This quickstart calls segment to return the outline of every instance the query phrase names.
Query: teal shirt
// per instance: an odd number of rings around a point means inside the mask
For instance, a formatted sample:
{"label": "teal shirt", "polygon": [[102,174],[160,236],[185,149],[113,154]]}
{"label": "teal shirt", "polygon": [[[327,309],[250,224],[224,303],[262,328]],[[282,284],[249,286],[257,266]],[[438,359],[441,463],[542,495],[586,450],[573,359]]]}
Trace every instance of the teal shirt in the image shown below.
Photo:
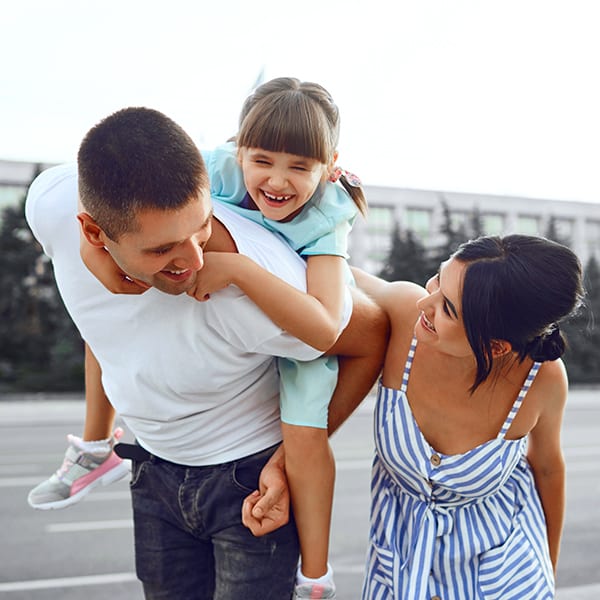
{"label": "teal shirt", "polygon": [[[234,211],[272,231],[281,235],[291,247],[303,257],[314,255],[335,255],[348,259],[348,236],[359,209],[350,196],[341,186],[328,182],[321,186],[296,217],[285,223],[265,218],[260,211],[241,206],[247,194],[240,165],[237,160],[237,147],[232,141],[209,151],[201,151],[207,167],[213,200],[224,202]],[[278,367],[280,374],[280,404],[282,421],[294,425],[321,428],[327,428],[328,405],[337,383],[338,365],[336,356],[323,356],[309,362],[297,361],[285,358],[278,358]],[[352,283],[352,276],[348,266],[346,272],[347,281]]]}

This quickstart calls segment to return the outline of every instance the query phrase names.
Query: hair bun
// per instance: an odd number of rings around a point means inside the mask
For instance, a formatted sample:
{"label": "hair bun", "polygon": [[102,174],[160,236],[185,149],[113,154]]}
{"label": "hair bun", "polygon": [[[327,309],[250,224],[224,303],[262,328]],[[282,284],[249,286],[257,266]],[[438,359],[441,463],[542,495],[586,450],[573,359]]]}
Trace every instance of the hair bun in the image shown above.
{"label": "hair bun", "polygon": [[540,362],[556,360],[562,356],[566,348],[566,341],[557,324],[548,333],[538,336],[531,341],[527,349],[527,354],[535,361]]}

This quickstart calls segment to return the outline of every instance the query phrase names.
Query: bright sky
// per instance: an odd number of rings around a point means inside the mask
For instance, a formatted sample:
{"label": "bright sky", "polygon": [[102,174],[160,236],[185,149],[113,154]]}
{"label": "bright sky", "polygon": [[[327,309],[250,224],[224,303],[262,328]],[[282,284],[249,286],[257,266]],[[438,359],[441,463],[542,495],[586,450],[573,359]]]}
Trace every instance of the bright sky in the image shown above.
{"label": "bright sky", "polygon": [[600,4],[595,0],[338,0],[101,0],[10,0],[3,3],[0,24],[0,159],[56,162],[74,160],[80,140],[90,127],[113,111],[129,105],[143,105],[159,109],[181,124],[202,147],[210,148],[235,133],[238,111],[262,68],[267,78],[286,75],[319,82],[330,91],[341,109],[342,128],[339,163],[369,184],[600,202],[599,152],[600,142]]}

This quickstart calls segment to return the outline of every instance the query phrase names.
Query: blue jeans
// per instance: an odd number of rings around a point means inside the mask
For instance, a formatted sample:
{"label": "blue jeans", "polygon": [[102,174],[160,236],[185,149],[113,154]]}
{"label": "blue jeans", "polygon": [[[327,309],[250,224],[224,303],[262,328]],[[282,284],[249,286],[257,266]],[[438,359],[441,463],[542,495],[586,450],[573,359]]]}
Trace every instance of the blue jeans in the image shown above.
{"label": "blue jeans", "polygon": [[148,460],[133,460],[131,488],[135,531],[136,570],[147,600],[289,600],[292,595],[299,552],[297,533],[292,517],[287,525],[268,535],[256,537],[241,523],[241,508],[244,497],[257,488],[260,471],[276,448],[270,449],[223,465],[196,467],[178,465],[149,454]]}

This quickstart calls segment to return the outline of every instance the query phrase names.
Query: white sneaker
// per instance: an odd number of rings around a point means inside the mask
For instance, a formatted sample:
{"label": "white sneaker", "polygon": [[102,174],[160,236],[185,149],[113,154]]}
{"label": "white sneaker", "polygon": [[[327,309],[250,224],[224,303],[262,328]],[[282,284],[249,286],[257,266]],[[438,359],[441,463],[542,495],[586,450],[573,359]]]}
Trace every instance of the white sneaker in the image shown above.
{"label": "white sneaker", "polygon": [[64,508],[80,501],[93,489],[101,484],[107,485],[124,477],[130,473],[130,461],[125,461],[113,452],[114,443],[123,435],[123,429],[117,428],[104,449],[98,452],[90,452],[83,449],[81,438],[69,434],[67,438],[69,443],[62,465],[50,478],[44,481],[31,490],[28,496],[28,503],[33,508],[43,510]]}

